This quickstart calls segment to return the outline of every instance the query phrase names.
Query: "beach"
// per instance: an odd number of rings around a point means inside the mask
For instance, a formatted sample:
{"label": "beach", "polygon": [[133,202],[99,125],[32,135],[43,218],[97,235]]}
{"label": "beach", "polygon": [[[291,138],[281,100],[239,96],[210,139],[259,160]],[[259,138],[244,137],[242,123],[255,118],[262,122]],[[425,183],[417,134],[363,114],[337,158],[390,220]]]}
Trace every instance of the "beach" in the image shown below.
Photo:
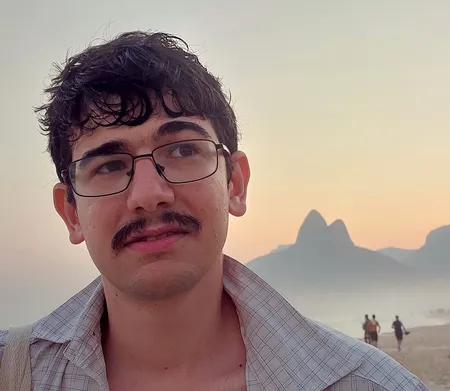
{"label": "beach", "polygon": [[450,390],[450,325],[423,327],[408,329],[412,333],[404,337],[401,353],[397,351],[397,345],[393,332],[389,332],[380,335],[379,344],[379,348],[391,356],[417,376],[433,391],[439,391]]}

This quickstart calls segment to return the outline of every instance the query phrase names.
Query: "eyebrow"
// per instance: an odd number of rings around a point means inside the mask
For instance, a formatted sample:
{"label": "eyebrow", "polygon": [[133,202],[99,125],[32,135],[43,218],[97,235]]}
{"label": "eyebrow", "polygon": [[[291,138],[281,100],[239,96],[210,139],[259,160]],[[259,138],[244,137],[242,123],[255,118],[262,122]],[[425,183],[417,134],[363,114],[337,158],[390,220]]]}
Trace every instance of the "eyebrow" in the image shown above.
{"label": "eyebrow", "polygon": [[[203,137],[210,139],[211,135],[200,125],[196,123],[188,121],[171,121],[163,124],[158,128],[152,138],[156,141],[165,136],[179,133],[188,130],[192,131]],[[131,153],[131,148],[128,142],[122,139],[115,140],[112,140],[104,143],[99,146],[85,152],[79,160],[80,160],[97,156],[101,156],[122,153]]]}
{"label": "eyebrow", "polygon": [[82,155],[81,159],[84,159],[97,156],[109,155],[117,153],[131,152],[129,146],[127,142],[119,139],[120,140],[112,140],[104,143],[97,147],[87,151]]}
{"label": "eyebrow", "polygon": [[154,140],[156,141],[163,137],[167,135],[171,135],[179,133],[183,131],[189,130],[194,132],[198,134],[203,137],[210,139],[211,136],[204,127],[194,122],[186,121],[174,120],[176,121],[170,121],[163,124],[158,128],[153,136]]}

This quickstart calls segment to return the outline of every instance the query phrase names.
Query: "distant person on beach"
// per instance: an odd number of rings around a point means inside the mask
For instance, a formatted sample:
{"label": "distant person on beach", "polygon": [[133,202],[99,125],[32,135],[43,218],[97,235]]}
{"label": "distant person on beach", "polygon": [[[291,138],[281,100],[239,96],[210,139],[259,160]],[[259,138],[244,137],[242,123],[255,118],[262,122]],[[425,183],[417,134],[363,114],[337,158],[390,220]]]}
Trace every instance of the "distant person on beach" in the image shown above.
{"label": "distant person on beach", "polygon": [[370,344],[376,347],[378,346],[378,336],[380,332],[381,328],[380,324],[379,323],[376,319],[376,315],[372,315],[372,318],[368,323],[367,327],[369,336]]}
{"label": "distant person on beach", "polygon": [[370,338],[368,330],[368,325],[370,321],[368,314],[366,314],[365,317],[365,319],[362,326],[364,333],[364,340],[366,343],[370,343]]}
{"label": "distant person on beach", "polygon": [[[84,242],[100,276],[55,311],[31,325],[0,332],[0,387],[2,391],[18,390],[65,391],[218,390],[241,391],[273,390],[358,391],[427,391],[422,382],[389,356],[300,314],[280,294],[243,264],[223,253],[231,216],[240,217],[246,213],[250,167],[246,154],[239,150],[237,119],[218,77],[212,74],[181,39],[168,34],[136,31],[123,34],[109,41],[101,40],[57,66],[47,91],[48,101],[37,110],[59,181],[53,188],[53,205],[67,228],[70,243],[77,245]],[[274,104],[271,110],[260,113],[277,125],[270,130],[274,146],[281,137],[285,120],[283,108],[295,101],[295,94],[285,94],[293,86],[283,85],[273,92],[269,82],[265,87]],[[260,36],[261,47],[247,47],[254,54],[255,67],[266,56],[277,57],[286,37],[277,37],[274,48],[264,45],[265,38]],[[238,56],[232,49],[225,57]]]}
{"label": "distant person on beach", "polygon": [[403,323],[399,320],[399,316],[396,316],[394,321],[392,325],[393,330],[394,328],[394,333],[397,341],[397,345],[398,351],[401,351],[401,347],[403,339],[403,334],[405,333],[406,335],[410,333],[405,329]]}

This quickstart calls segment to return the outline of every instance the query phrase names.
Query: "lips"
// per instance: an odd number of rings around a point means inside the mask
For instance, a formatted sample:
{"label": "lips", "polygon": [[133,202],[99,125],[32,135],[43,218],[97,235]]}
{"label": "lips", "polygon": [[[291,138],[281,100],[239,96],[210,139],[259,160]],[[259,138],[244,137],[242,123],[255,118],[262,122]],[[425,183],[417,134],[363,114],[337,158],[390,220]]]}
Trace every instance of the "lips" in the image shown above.
{"label": "lips", "polygon": [[189,233],[187,230],[179,227],[162,227],[155,229],[147,229],[140,233],[132,235],[123,242],[123,248],[129,246],[134,243],[145,242],[154,242],[166,238],[177,235],[185,235]]}
{"label": "lips", "polygon": [[144,251],[154,251],[150,249],[163,248],[163,241],[168,247],[169,243],[174,243],[188,235],[196,236],[201,232],[202,226],[201,221],[189,214],[170,210],[165,210],[161,215],[156,218],[140,217],[130,221],[119,229],[112,239],[111,243],[111,247],[114,252],[118,252],[125,247],[129,249],[134,248],[147,249]]}
{"label": "lips", "polygon": [[150,237],[141,238],[136,240],[132,240],[131,242],[125,244],[127,245],[136,242],[144,242],[144,241],[148,242],[164,238],[165,237],[171,236],[179,233],[171,232],[166,232],[168,233],[161,234],[156,236]]}

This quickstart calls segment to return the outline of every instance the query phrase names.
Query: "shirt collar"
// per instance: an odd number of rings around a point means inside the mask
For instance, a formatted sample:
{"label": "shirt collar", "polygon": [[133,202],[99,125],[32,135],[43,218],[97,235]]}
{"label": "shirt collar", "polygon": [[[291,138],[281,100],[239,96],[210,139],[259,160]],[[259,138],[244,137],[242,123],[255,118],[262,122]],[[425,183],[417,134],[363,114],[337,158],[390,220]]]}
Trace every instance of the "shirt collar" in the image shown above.
{"label": "shirt collar", "polygon": [[98,277],[86,287],[50,314],[40,320],[34,325],[33,332],[33,337],[38,339],[47,340],[56,343],[66,343],[94,332],[95,328],[100,327],[100,320],[103,313],[104,303],[104,296],[101,277]]}
{"label": "shirt collar", "polygon": [[[273,288],[244,265],[225,255],[224,260],[224,288],[235,304],[241,325],[241,331],[246,348],[247,360],[247,381],[260,389],[306,389],[312,391],[322,390],[349,374],[362,364],[361,355],[352,354],[358,347],[357,341],[302,316],[277,292]],[[68,359],[92,373],[98,379],[104,363],[101,349],[100,322],[104,308],[104,296],[101,277],[99,277],[51,314],[41,320],[34,326],[33,337],[66,345],[64,353]],[[106,381],[103,375],[101,382]]]}
{"label": "shirt collar", "polygon": [[358,341],[302,316],[277,292],[268,284],[245,266],[227,256],[224,265],[224,287],[234,301],[240,320],[243,339],[246,346],[248,368],[262,389],[285,390],[303,390],[315,391],[322,390],[341,379],[362,365],[362,356],[353,352],[359,349]]}
{"label": "shirt collar", "polygon": [[104,305],[105,301],[101,276],[99,277],[81,291],[66,302],[55,311],[37,323],[33,329],[33,337],[57,343],[63,344],[64,354],[66,358],[77,366],[85,370],[86,374],[96,380],[102,389],[107,389],[107,380],[104,360],[101,343],[101,320],[104,310]]}

